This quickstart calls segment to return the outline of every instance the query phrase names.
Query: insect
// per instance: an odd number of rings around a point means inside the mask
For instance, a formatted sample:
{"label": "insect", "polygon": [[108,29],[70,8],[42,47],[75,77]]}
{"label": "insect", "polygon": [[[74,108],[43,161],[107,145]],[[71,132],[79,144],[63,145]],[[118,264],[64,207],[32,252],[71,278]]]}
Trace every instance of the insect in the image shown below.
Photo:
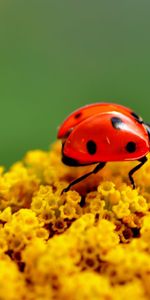
{"label": "insect", "polygon": [[150,149],[150,126],[146,123],[144,123],[143,119],[130,109],[121,105],[112,103],[97,103],[89,105],[80,108],[74,112],[63,122],[58,131],[57,137],[62,140],[62,162],[67,165],[72,166],[83,166],[95,164],[97,165],[91,172],[87,173],[70,183],[62,192],[66,192],[74,185],[85,179],[92,174],[95,174],[105,166],[107,162],[118,161],[131,161],[135,160],[140,161],[138,165],[131,169],[128,175],[134,189],[135,185],[133,175],[147,160],[146,156]]}

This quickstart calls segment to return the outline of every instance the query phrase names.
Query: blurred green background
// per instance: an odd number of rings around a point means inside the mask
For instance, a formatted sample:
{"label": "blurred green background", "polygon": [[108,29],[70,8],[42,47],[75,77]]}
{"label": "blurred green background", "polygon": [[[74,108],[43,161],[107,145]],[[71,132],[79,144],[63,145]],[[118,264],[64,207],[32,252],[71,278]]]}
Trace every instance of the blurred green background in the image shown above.
{"label": "blurred green background", "polygon": [[48,149],[50,143],[56,139],[57,127],[70,112],[80,106],[89,103],[100,101],[112,101],[128,105],[143,116],[146,120],[150,120],[150,1],[146,0],[91,0],[52,0],[32,0],[28,1],[18,0],[2,0],[0,4],[0,133],[1,144],[0,149],[0,164],[7,166],[19,159],[30,149]]}

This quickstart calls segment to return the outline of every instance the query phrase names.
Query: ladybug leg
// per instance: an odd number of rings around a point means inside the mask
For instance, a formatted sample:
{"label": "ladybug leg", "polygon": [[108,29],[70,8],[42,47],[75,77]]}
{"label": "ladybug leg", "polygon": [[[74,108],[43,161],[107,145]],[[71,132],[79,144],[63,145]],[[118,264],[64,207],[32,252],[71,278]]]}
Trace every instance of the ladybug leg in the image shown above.
{"label": "ladybug leg", "polygon": [[133,174],[145,164],[147,160],[147,157],[145,156],[138,160],[140,162],[140,164],[139,164],[132,169],[130,171],[128,175],[132,186],[133,186],[133,189],[135,189],[135,185],[134,180],[132,176]]}
{"label": "ladybug leg", "polygon": [[100,162],[92,171],[86,174],[85,174],[82,176],[78,178],[72,182],[66,187],[68,188],[63,189],[61,193],[61,195],[65,192],[69,191],[70,188],[74,185],[80,182],[92,174],[95,174],[105,166],[107,164],[104,162]]}

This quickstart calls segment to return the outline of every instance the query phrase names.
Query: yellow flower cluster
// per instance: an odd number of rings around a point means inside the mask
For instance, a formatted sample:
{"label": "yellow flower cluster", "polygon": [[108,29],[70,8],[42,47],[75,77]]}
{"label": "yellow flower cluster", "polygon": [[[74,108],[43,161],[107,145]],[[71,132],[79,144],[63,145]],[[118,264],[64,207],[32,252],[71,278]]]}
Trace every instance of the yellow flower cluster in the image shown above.
{"label": "yellow flower cluster", "polygon": [[124,300],[128,299],[145,300],[150,299],[150,156],[148,161],[134,176],[137,188],[133,191],[128,179],[128,172],[137,162],[108,163],[106,168],[73,187],[70,191],[61,195],[61,191],[73,180],[91,170],[93,167],[69,167],[61,164],[61,144],[57,141],[48,152],[39,150],[28,152],[23,160],[14,164],[7,173],[0,167],[0,300]]}

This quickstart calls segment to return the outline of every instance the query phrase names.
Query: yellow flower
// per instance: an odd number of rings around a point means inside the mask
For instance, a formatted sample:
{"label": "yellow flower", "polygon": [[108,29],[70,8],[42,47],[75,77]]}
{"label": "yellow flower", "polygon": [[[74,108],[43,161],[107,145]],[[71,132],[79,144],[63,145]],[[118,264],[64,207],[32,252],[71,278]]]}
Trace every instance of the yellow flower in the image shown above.
{"label": "yellow flower", "polygon": [[120,219],[129,215],[130,215],[129,204],[125,202],[121,201],[118,201],[120,202],[116,205],[114,205],[112,209],[118,219],[119,217]]}
{"label": "yellow flower", "polygon": [[15,263],[8,259],[7,259],[0,260],[0,295],[1,299],[6,300],[23,300],[26,294],[25,283],[25,281],[22,275],[19,271]]}
{"label": "yellow flower", "polygon": [[141,233],[141,237],[144,241],[148,242],[149,245],[150,239],[150,215],[148,215],[143,218],[143,222],[142,227],[140,231]]}
{"label": "yellow flower", "polygon": [[9,222],[11,220],[12,216],[11,211],[11,207],[8,206],[8,207],[3,210],[0,214],[0,221],[5,222]]}
{"label": "yellow flower", "polygon": [[111,182],[109,182],[105,181],[107,182],[102,182],[98,187],[97,189],[99,193],[100,193],[104,196],[107,196],[115,191],[115,184]]}
{"label": "yellow flower", "polygon": [[62,190],[73,180],[91,170],[93,166],[82,167],[78,168],[66,166],[61,162],[61,142],[55,142],[49,151],[36,150],[28,152],[23,160],[15,164],[6,172],[0,166],[0,300],[64,300],[68,299],[75,300],[124,300],[128,299],[145,300],[150,299],[150,211],[150,154],[147,162],[134,176],[137,188],[133,190],[128,179],[128,172],[137,162],[116,162],[108,164],[103,170],[76,185],[67,193],[61,194]]}
{"label": "yellow flower", "polygon": [[81,300],[101,300],[99,299],[105,300],[109,299],[110,300],[115,300],[114,296],[113,295],[113,290],[109,283],[108,279],[97,274],[93,272],[87,271],[86,272],[82,272],[74,275],[71,276],[73,277],[68,277],[63,280],[61,291],[61,299],[64,300],[69,299],[76,300],[80,299]]}

